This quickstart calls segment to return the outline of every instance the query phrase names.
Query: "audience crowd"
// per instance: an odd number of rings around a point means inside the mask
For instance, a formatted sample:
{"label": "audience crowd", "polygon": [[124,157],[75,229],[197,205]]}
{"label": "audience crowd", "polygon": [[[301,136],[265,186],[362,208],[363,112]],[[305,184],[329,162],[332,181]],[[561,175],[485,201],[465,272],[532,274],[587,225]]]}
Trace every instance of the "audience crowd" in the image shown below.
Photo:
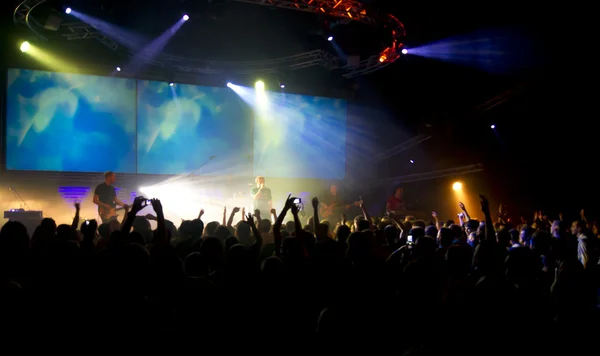
{"label": "audience crowd", "polygon": [[[43,219],[35,231],[29,232],[20,222],[7,222],[0,231],[0,270],[2,281],[2,320],[10,330],[71,335],[76,331],[149,336],[164,333],[197,335],[201,339],[205,333],[261,333],[266,338],[275,333],[297,333],[354,334],[393,345],[398,352],[464,352],[477,341],[492,342],[486,346],[502,352],[529,344],[537,354],[553,350],[553,345],[571,333],[577,335],[598,325],[599,250],[598,223],[587,220],[582,210],[580,221],[562,221],[562,216],[552,221],[540,212],[531,220],[512,225],[502,211],[491,213],[487,199],[481,195],[481,221],[471,218],[461,202],[459,221],[441,221],[435,212],[429,222],[391,214],[372,218],[361,203],[362,214],[348,221],[344,215],[337,221],[319,220],[317,197],[312,202],[315,213],[305,222],[291,198],[280,211],[262,217],[259,211],[247,215],[239,208],[223,212],[223,221],[203,222],[203,210],[195,220],[182,221],[178,228],[164,217],[160,200],[150,200],[155,215],[137,216],[148,201],[138,197],[121,222],[116,220],[99,226],[95,220],[79,221],[79,205],[71,225],[59,225],[50,218]],[[156,220],[157,228],[153,231],[149,220]]]}

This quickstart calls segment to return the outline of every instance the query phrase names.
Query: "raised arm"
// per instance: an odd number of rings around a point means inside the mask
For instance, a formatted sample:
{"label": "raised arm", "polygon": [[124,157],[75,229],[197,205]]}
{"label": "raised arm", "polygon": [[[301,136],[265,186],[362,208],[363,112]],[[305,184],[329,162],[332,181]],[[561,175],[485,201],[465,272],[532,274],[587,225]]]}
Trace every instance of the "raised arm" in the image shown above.
{"label": "raised arm", "polygon": [[371,218],[368,212],[364,203],[364,201],[361,197],[360,201],[360,205],[359,205],[363,214],[363,216],[369,223],[369,229],[372,230],[373,230],[373,226]]}
{"label": "raised arm", "polygon": [[438,230],[442,228],[442,224],[440,222],[436,212],[434,211],[432,211],[432,218],[435,224],[435,225]]}
{"label": "raised arm", "polygon": [[255,238],[255,241],[249,249],[250,257],[251,255],[253,259],[258,259],[260,255],[260,251],[263,243],[263,240],[259,230],[258,230],[251,214],[248,214],[247,218],[245,222],[245,223],[249,225],[252,231]]}
{"label": "raised arm", "polygon": [[163,209],[161,202],[157,199],[152,199],[151,202],[153,208],[156,214],[157,222],[156,241],[156,245],[169,245],[169,241],[167,233],[166,225],[164,216]]}
{"label": "raised arm", "polygon": [[282,210],[279,215],[276,219],[273,225],[273,232],[274,240],[276,247],[276,256],[280,256],[281,252],[282,239],[281,230],[284,220],[291,206],[290,203],[291,193],[286,200],[285,204]]}
{"label": "raised arm", "polygon": [[319,214],[318,209],[319,205],[319,201],[317,197],[314,197],[312,200],[313,212],[313,231],[317,231],[317,226],[319,223]]}
{"label": "raised arm", "polygon": [[76,210],[75,213],[71,226],[73,230],[77,230],[80,218],[80,203],[75,203],[74,205]]}
{"label": "raised arm", "polygon": [[459,206],[463,213],[467,221],[472,219],[471,218],[470,215],[469,215],[465,206],[462,202],[459,202]]}
{"label": "raised arm", "polygon": [[227,222],[227,227],[232,227],[234,217],[240,210],[240,208],[238,207],[234,207],[231,212],[229,218]]}

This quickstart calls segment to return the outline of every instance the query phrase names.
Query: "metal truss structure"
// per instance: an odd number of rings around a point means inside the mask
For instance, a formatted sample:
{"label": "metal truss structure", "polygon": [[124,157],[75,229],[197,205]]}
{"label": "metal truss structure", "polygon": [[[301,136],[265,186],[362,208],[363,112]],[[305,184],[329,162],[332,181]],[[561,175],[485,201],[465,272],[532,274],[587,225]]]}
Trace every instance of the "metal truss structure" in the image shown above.
{"label": "metal truss structure", "polygon": [[393,157],[397,155],[402,152],[414,147],[425,141],[429,140],[433,136],[422,135],[418,135],[390,149],[383,152],[376,156],[376,160],[379,161]]}
{"label": "metal truss structure", "polygon": [[454,176],[461,176],[484,171],[483,165],[479,164],[475,164],[471,165],[445,169],[423,173],[412,174],[388,178],[376,181],[378,182],[374,185],[385,185],[416,182],[435,179]]}
{"label": "metal truss structure", "polygon": [[[316,50],[286,57],[263,61],[211,61],[175,56],[163,53],[155,58],[142,59],[149,65],[157,67],[166,67],[185,73],[212,74],[237,74],[270,73],[286,68],[290,70],[296,70],[316,66],[321,66],[330,70],[339,70],[344,78],[350,78],[368,74],[383,68],[399,59],[405,32],[403,24],[390,14],[381,15],[366,8],[363,3],[353,0],[232,0],[240,2],[284,9],[322,14],[376,26],[382,26],[390,31],[393,43],[381,52],[352,65],[346,64],[344,60],[332,54],[322,50]],[[61,25],[62,36],[68,40],[96,39],[110,49],[115,51],[121,48],[119,44],[99,31],[95,27],[83,22],[69,22]],[[41,39],[47,40],[39,31],[44,27],[31,16],[33,10],[48,0],[24,0],[15,9],[13,17],[15,24],[26,26]]]}

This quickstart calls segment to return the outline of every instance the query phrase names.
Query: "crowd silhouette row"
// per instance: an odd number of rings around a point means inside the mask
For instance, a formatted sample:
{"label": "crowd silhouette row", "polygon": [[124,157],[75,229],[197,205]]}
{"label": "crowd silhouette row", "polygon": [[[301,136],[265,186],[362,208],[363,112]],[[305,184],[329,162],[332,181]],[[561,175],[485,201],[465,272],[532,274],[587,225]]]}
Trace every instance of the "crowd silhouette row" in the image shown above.
{"label": "crowd silhouette row", "polygon": [[[178,227],[164,218],[160,200],[149,201],[156,215],[138,216],[147,201],[138,197],[120,222],[116,220],[98,226],[96,220],[80,221],[78,204],[72,225],[58,225],[50,218],[43,219],[31,236],[21,222],[7,222],[0,231],[0,257],[3,286],[3,320],[14,330],[55,330],[57,321],[69,329],[76,329],[146,334],[153,329],[177,334],[239,332],[265,334],[297,332],[335,334],[394,335],[403,341],[398,349],[452,347],[463,351],[468,339],[503,340],[499,343],[548,343],[528,338],[534,333],[568,332],[574,326],[585,329],[598,323],[598,224],[586,220],[582,210],[581,220],[566,222],[560,218],[553,221],[537,212],[532,220],[512,225],[501,212],[492,214],[487,199],[481,195],[482,222],[470,217],[464,204],[458,221],[440,221],[434,212],[430,222],[390,214],[372,218],[360,201],[361,215],[349,220],[343,215],[336,221],[319,220],[317,197],[312,200],[314,214],[304,223],[291,197],[279,211],[272,210],[264,217],[259,210],[250,215],[238,208],[223,213],[223,222],[202,222],[203,210],[196,219],[183,221]],[[150,220],[156,220],[156,229],[152,231]]]}

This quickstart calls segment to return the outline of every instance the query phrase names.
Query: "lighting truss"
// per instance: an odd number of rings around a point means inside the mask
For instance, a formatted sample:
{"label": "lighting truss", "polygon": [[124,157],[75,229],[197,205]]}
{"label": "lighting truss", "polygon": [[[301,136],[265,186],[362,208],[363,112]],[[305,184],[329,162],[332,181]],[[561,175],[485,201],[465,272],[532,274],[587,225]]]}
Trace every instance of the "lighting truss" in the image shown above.
{"label": "lighting truss", "polygon": [[18,5],[15,10],[13,14],[13,20],[15,24],[20,25],[25,25],[41,39],[46,40],[46,38],[37,31],[34,27],[33,21],[30,21],[30,15],[31,11],[41,4],[46,2],[48,0],[25,0]]}
{"label": "lighting truss", "polygon": [[[381,52],[361,61],[356,65],[352,66],[344,64],[344,60],[332,54],[322,50],[317,50],[280,58],[263,61],[208,61],[164,54],[152,59],[140,58],[148,64],[157,67],[170,67],[185,73],[218,74],[227,73],[246,74],[275,72],[286,66],[289,70],[296,70],[316,66],[321,66],[329,70],[339,70],[343,78],[351,78],[367,74],[383,68],[399,59],[405,32],[403,24],[393,16],[388,14],[382,15],[365,7],[363,3],[353,0],[234,0],[240,2],[284,9],[322,14],[360,22],[374,26],[382,26],[390,31],[392,35],[392,43]],[[94,27],[83,22],[72,22],[61,25],[65,30],[62,36],[68,40],[96,39],[112,50],[116,50],[120,47],[118,43],[101,33]],[[40,38],[46,39],[37,28],[43,28],[31,15],[31,11],[48,0],[25,0],[19,4],[15,10],[13,18],[16,25],[25,25]]]}
{"label": "lighting truss", "polygon": [[484,170],[482,164],[474,164],[472,165],[464,166],[447,169],[439,170],[430,172],[406,175],[394,177],[378,180],[377,185],[384,185],[416,182],[435,179],[440,178],[456,176],[461,176],[474,173],[481,172]]}
{"label": "lighting truss", "polygon": [[422,135],[418,135],[390,149],[383,152],[377,156],[377,162],[394,156],[404,151],[416,146],[425,141],[430,140],[431,136]]}
{"label": "lighting truss", "polygon": [[119,44],[103,34],[94,27],[85,23],[81,22],[73,22],[71,23],[62,24],[61,26],[67,29],[67,33],[62,35],[68,40],[95,39],[99,41],[106,46],[115,52],[119,48]]}

